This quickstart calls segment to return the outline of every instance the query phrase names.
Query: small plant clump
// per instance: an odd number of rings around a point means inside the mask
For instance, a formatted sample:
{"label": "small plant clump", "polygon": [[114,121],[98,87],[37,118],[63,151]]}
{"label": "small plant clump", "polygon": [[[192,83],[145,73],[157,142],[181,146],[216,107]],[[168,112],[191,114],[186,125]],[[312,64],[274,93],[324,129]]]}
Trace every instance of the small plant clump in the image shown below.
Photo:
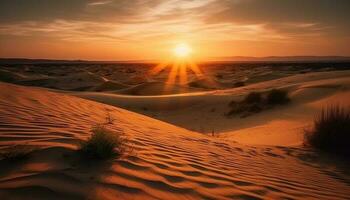
{"label": "small plant clump", "polygon": [[0,151],[0,160],[16,161],[24,159],[29,156],[29,154],[33,152],[35,150],[33,147],[24,145],[16,145],[9,147]]}
{"label": "small plant clump", "polygon": [[262,110],[262,106],[261,108],[260,104],[254,103],[249,104],[251,103],[238,102],[232,101],[230,104],[231,110],[226,114],[229,116],[234,115],[232,114],[249,113],[257,113],[261,111]]}
{"label": "small plant clump", "polygon": [[280,105],[288,103],[290,100],[288,96],[288,95],[287,91],[274,89],[267,93],[266,100],[268,104],[272,105],[276,105],[280,104]]}
{"label": "small plant clump", "polygon": [[79,151],[86,156],[91,158],[100,159],[108,159],[114,157],[120,157],[124,153],[126,149],[126,145],[127,141],[123,132],[119,131],[113,131],[109,129],[104,125],[97,125],[91,129],[92,135],[88,140],[81,143]]}
{"label": "small plant clump", "polygon": [[315,116],[312,128],[305,130],[305,139],[304,144],[323,151],[346,155],[350,155],[350,108],[342,107],[338,105],[330,105],[329,107],[323,108],[321,112]]}
{"label": "small plant clump", "polygon": [[231,110],[225,115],[230,116],[236,114],[242,114],[241,117],[246,116],[248,116],[253,113],[257,113],[269,108],[270,108],[275,105],[280,105],[288,103],[290,100],[287,91],[280,90],[276,89],[273,89],[264,94],[259,92],[252,92],[245,96],[243,100],[241,101],[232,101],[228,104],[231,108]]}
{"label": "small plant clump", "polygon": [[262,99],[262,97],[261,93],[256,92],[252,92],[248,94],[243,100],[244,103],[251,104],[261,103]]}

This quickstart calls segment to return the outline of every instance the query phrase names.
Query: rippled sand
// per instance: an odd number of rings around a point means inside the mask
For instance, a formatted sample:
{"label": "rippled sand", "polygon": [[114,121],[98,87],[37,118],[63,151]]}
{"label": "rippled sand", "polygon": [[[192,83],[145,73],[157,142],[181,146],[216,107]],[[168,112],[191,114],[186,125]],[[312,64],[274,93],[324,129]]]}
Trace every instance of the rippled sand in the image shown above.
{"label": "rippled sand", "polygon": [[[122,109],[66,95],[51,92],[41,89],[0,83],[0,145],[2,149],[15,144],[22,144],[34,146],[39,149],[32,153],[28,159],[15,162],[0,161],[0,199],[347,199],[350,195],[349,163],[345,163],[330,156],[322,155],[302,147],[257,146],[245,145],[221,138],[211,137],[181,128],[138,114]],[[82,160],[75,151],[79,142],[87,138],[92,125],[103,122],[108,112],[115,121],[111,129],[124,131],[129,139],[134,151],[119,160],[101,162]]]}

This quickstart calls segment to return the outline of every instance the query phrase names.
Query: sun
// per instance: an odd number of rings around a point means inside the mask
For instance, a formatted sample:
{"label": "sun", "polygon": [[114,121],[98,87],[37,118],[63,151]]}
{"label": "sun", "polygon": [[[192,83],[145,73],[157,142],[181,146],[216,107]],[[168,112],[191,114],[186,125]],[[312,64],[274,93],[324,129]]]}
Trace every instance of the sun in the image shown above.
{"label": "sun", "polygon": [[[200,67],[194,60],[194,56],[192,56],[193,50],[187,43],[181,42],[183,43],[177,43],[171,50],[174,57],[170,57],[165,60],[154,67],[148,72],[149,76],[155,76],[163,72],[167,72],[169,73],[164,86],[164,92],[169,91],[177,84],[182,85],[187,85],[192,77],[193,76],[199,77],[203,77],[203,72]],[[186,91],[186,86],[180,90],[184,92]],[[168,68],[171,70],[164,70]]]}
{"label": "sun", "polygon": [[188,44],[184,43],[179,43],[181,44],[178,44],[174,47],[173,52],[175,56],[179,58],[183,58],[187,57],[192,53],[192,49],[191,48]]}

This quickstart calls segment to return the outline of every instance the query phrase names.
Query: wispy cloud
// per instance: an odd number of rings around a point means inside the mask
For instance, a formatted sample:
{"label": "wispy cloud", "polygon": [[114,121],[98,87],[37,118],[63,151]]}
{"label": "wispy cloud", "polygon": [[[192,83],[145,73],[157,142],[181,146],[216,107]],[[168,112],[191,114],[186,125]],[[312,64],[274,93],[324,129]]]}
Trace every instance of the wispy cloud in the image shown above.
{"label": "wispy cloud", "polygon": [[182,39],[187,41],[222,43],[233,41],[288,43],[288,42],[305,43],[320,38],[327,39],[331,37],[339,40],[341,34],[348,36],[350,32],[350,25],[348,19],[350,14],[345,8],[350,5],[350,1],[339,0],[333,7],[328,6],[334,1],[326,0],[311,0],[307,1],[295,0],[212,0],[90,0],[78,0],[74,1],[66,0],[47,0],[48,4],[40,4],[34,0],[29,0],[21,6],[10,1],[4,2],[0,10],[0,36],[14,36],[18,37],[33,36],[52,39],[58,41],[84,41],[88,42],[97,41],[116,44],[121,43],[127,43],[132,44],[159,41],[167,43]]}
{"label": "wispy cloud", "polygon": [[94,1],[87,4],[89,6],[97,6],[109,4],[113,2],[113,0],[108,0],[104,1]]}

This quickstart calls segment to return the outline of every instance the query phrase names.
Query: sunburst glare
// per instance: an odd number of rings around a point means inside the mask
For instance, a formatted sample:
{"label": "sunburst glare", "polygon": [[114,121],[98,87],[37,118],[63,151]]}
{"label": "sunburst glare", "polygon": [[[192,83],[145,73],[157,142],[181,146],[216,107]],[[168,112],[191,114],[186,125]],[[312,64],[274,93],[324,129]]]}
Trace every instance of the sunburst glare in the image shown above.
{"label": "sunburst glare", "polygon": [[171,87],[177,84],[180,85],[187,85],[188,83],[189,74],[187,73],[192,73],[196,77],[200,77],[203,75],[202,71],[198,65],[194,61],[192,58],[193,49],[189,45],[185,43],[178,43],[172,50],[173,56],[174,59],[161,63],[154,67],[149,73],[151,76],[155,76],[161,73],[167,68],[169,68],[169,73],[167,76],[166,84],[164,89],[167,90],[171,89]]}
{"label": "sunburst glare", "polygon": [[184,43],[179,43],[181,44],[177,44],[173,50],[175,56],[179,58],[183,58],[187,57],[192,53],[192,49],[188,44]]}

